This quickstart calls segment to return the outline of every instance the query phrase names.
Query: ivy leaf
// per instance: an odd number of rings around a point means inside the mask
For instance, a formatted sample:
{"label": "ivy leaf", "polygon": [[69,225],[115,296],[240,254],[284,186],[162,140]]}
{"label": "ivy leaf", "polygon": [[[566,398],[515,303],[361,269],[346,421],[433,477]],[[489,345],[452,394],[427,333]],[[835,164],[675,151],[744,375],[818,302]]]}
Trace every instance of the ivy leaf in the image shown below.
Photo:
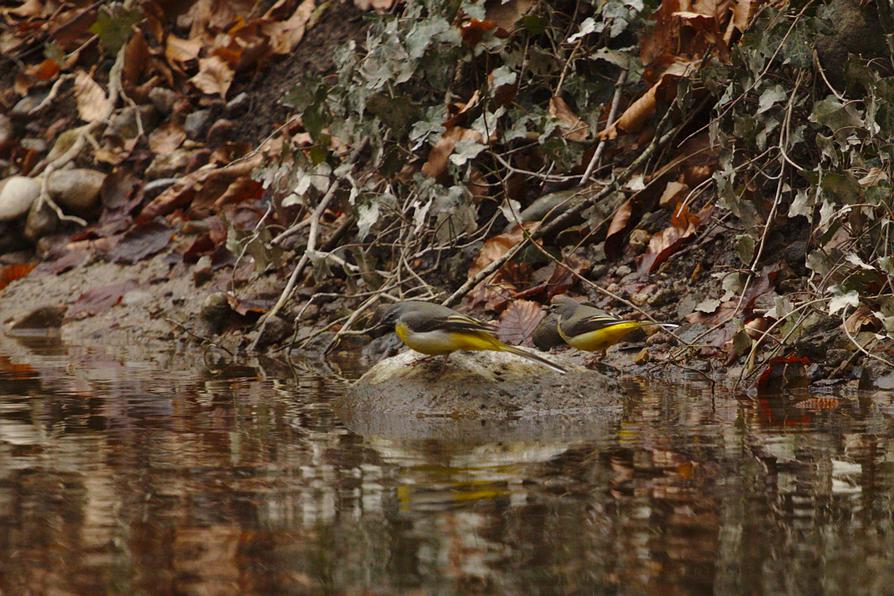
{"label": "ivy leaf", "polygon": [[119,5],[113,5],[109,7],[104,7],[99,10],[96,21],[90,28],[91,32],[97,35],[102,46],[110,54],[116,54],[129,38],[134,25],[142,20],[142,12],[138,10],[129,10]]}
{"label": "ivy leaf", "polygon": [[762,114],[774,106],[788,97],[781,85],[774,85],[763,92],[758,102],[757,114]]}
{"label": "ivy leaf", "polygon": [[735,248],[737,256],[744,265],[749,265],[754,256],[755,244],[755,240],[751,235],[745,234],[736,235],[735,242]]}
{"label": "ivy leaf", "polygon": [[568,37],[567,42],[569,43],[573,43],[582,38],[594,32],[600,32],[604,30],[605,24],[602,22],[596,22],[592,17],[588,17],[580,24],[578,32],[575,33]]}
{"label": "ivy leaf", "polygon": [[810,220],[813,218],[814,204],[811,194],[806,189],[802,189],[797,192],[788,210],[788,215],[790,218],[798,216],[803,216]]}
{"label": "ivy leaf", "polygon": [[878,260],[879,267],[886,273],[890,276],[894,276],[894,257],[890,256],[880,257]]}
{"label": "ivy leaf", "polygon": [[372,226],[378,221],[380,213],[379,203],[375,200],[359,205],[357,210],[358,214],[357,216],[358,236],[361,241],[365,240],[369,234]]}
{"label": "ivy leaf", "polygon": [[508,66],[504,65],[492,71],[492,81],[490,91],[490,95],[493,96],[497,89],[505,85],[514,85],[517,80],[517,73]]}
{"label": "ivy leaf", "polygon": [[[852,290],[846,293],[839,293],[830,298],[828,311],[830,315],[834,315],[840,311],[848,307],[857,308],[860,304],[858,291]],[[832,288],[837,290],[837,286]]]}
{"label": "ivy leaf", "polygon": [[715,312],[721,304],[720,300],[716,299],[706,299],[695,306],[695,311],[701,312],[707,314],[711,314]]}
{"label": "ivy leaf", "polygon": [[816,102],[810,118],[811,122],[816,122],[829,128],[835,133],[837,137],[842,130],[858,129],[864,126],[863,121],[856,109],[850,104],[846,105],[842,104],[835,96],[830,96],[825,99]]}
{"label": "ivy leaf", "polygon": [[462,139],[455,144],[454,151],[450,156],[450,161],[457,166],[465,165],[469,160],[473,159],[486,148],[486,146],[471,139]]}

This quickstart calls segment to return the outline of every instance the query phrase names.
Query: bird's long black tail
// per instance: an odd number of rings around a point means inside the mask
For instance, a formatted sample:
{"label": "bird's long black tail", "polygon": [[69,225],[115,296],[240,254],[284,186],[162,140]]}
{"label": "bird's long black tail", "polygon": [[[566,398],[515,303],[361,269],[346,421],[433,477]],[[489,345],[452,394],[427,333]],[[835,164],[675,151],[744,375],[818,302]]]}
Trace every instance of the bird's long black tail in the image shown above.
{"label": "bird's long black tail", "polygon": [[525,358],[539,363],[552,369],[553,370],[562,374],[566,374],[567,370],[559,365],[554,363],[547,359],[540,356],[517,347],[506,344],[501,345],[502,350]]}

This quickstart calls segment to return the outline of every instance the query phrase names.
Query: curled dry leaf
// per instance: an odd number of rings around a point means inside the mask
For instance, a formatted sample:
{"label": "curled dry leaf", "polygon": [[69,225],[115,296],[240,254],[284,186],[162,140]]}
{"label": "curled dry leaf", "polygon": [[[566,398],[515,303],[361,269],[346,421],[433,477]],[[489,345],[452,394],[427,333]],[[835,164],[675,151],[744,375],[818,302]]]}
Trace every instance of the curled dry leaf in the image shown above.
{"label": "curled dry leaf", "polygon": [[269,38],[271,48],[274,53],[282,55],[290,53],[303,37],[308,23],[315,9],[315,0],[304,0],[287,20],[267,23],[262,26],[262,30]]}
{"label": "curled dry leaf", "polygon": [[517,226],[508,232],[494,236],[485,241],[478,255],[473,262],[468,273],[468,277],[472,278],[492,262],[500,258],[508,252],[524,239],[524,230],[536,227],[536,223],[525,223],[520,226]]}
{"label": "curled dry leaf", "polygon": [[664,207],[674,204],[681,200],[689,190],[689,187],[685,184],[674,181],[667,182],[667,184],[659,200],[659,206]]}
{"label": "curled dry leaf", "polygon": [[538,303],[527,300],[516,300],[510,304],[508,308],[501,315],[497,329],[497,335],[502,341],[512,344],[531,344],[530,339],[534,331],[538,327],[545,314]]}
{"label": "curled dry leaf", "polygon": [[559,127],[562,132],[563,137],[571,141],[581,142],[587,139],[590,131],[589,127],[583,120],[579,118],[562,98],[558,96],[553,96],[549,102],[549,115],[559,121]]}
{"label": "curled dry leaf", "polygon": [[655,271],[666,259],[680,248],[687,239],[693,235],[710,212],[710,206],[697,214],[692,214],[684,204],[675,208],[671,220],[673,224],[664,230],[653,235],[650,240],[648,248],[640,263],[639,271],[649,273]]}
{"label": "curled dry leaf", "polygon": [[433,178],[439,178],[446,170],[449,158],[458,142],[462,140],[471,140],[479,143],[483,142],[483,138],[481,134],[476,131],[456,126],[447,130],[437,142],[430,152],[427,160],[421,169],[423,174]]}
{"label": "curled dry leaf", "polygon": [[100,85],[93,80],[84,70],[77,70],[75,78],[74,91],[78,112],[82,120],[92,123],[106,120],[111,115],[113,108],[111,102]]}
{"label": "curled dry leaf", "polygon": [[671,101],[676,94],[677,81],[687,75],[693,63],[685,60],[680,59],[673,62],[663,71],[656,82],[639,98],[635,101],[612,123],[597,136],[601,139],[612,140],[618,137],[619,132],[632,133],[639,132],[655,114],[658,99],[660,98],[664,101]]}
{"label": "curled dry leaf", "polygon": [[211,57],[199,59],[199,72],[190,79],[195,86],[204,93],[211,95],[218,94],[224,99],[235,74],[235,73],[225,61],[216,55]]}
{"label": "curled dry leaf", "polygon": [[628,199],[615,211],[606,234],[605,243],[605,254],[611,258],[617,258],[621,254],[623,245],[624,235],[627,229],[633,214],[633,201]]}
{"label": "curled dry leaf", "polygon": [[183,39],[170,34],[167,38],[165,49],[165,56],[171,62],[182,63],[197,59],[203,45],[199,39]]}
{"label": "curled dry leaf", "polygon": [[180,182],[164,191],[143,208],[138,219],[142,221],[150,221],[156,217],[166,215],[178,208],[186,206],[195,200],[197,205],[209,206],[227,191],[234,180],[250,175],[252,170],[260,166],[266,158],[265,152],[257,151],[250,156],[219,168],[197,170],[181,178]]}
{"label": "curled dry leaf", "polygon": [[363,11],[372,10],[379,12],[384,12],[392,8],[396,4],[396,0],[354,0],[354,6]]}
{"label": "curled dry leaf", "polygon": [[492,2],[486,11],[486,20],[493,23],[506,34],[511,33],[516,22],[530,10],[535,3],[535,0],[510,0],[503,2]]}
{"label": "curled dry leaf", "polygon": [[178,148],[186,138],[186,134],[180,125],[173,121],[171,121],[166,124],[154,130],[149,136],[149,145],[151,150],[156,154],[169,153]]}

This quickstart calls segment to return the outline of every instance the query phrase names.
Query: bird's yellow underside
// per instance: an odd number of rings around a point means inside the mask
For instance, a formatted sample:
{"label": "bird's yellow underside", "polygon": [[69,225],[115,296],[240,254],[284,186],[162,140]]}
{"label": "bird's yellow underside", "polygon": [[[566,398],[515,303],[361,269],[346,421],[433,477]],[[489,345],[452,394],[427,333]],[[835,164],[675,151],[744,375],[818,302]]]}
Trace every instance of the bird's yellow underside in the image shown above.
{"label": "bird's yellow underside", "polygon": [[[395,327],[395,332],[404,344],[415,351],[429,355],[440,355],[459,350],[465,350],[476,351],[485,350],[504,351],[504,344],[484,333],[466,332],[428,332],[420,335],[412,332],[406,324],[398,323]],[[421,336],[425,336],[424,341],[420,341]]]}
{"label": "bird's yellow underside", "polygon": [[600,351],[620,341],[634,330],[642,326],[644,323],[637,321],[628,321],[615,324],[605,328],[582,334],[571,337],[566,336],[559,327],[560,334],[567,344],[577,349],[585,351]]}

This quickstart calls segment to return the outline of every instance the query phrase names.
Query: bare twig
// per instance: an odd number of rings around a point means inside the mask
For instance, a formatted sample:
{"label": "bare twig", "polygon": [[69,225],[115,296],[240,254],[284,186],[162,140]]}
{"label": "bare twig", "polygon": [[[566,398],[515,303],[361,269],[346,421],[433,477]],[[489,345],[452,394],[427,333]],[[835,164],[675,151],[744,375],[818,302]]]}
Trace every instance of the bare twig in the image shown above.
{"label": "bare twig", "polygon": [[[319,221],[339,187],[340,179],[335,179],[330,183],[329,187],[312,214],[310,220],[310,227],[308,241],[304,252],[293,270],[287,283],[275,305],[262,317],[257,336],[248,349],[256,351],[258,341],[263,335],[268,321],[278,314],[291,297],[297,282],[310,259],[316,252],[319,230]],[[359,154],[365,146],[365,142],[361,142],[354,149],[347,163],[353,163]]]}
{"label": "bare twig", "polygon": [[[526,245],[529,241],[536,240],[563,229],[588,206],[596,203],[618,190],[658,148],[672,139],[678,132],[679,128],[675,127],[660,136],[655,136],[648,147],[622,172],[601,190],[588,200],[572,203],[568,209],[556,218],[547,224],[537,228],[509,251],[489,264],[477,274],[469,279],[446,299],[441,303],[446,306],[451,306],[457,303],[472,289],[485,279],[497,271],[506,263],[516,256]],[[662,123],[666,121],[669,111],[662,119]],[[660,122],[658,129],[662,127]]]}
{"label": "bare twig", "polygon": [[[613,125],[619,105],[622,90],[623,86],[626,81],[628,71],[624,68],[621,72],[616,83],[615,91],[606,123],[606,131]],[[582,186],[587,183],[594,169],[599,162],[607,142],[604,137],[599,143],[584,173],[580,179],[578,185]]]}

